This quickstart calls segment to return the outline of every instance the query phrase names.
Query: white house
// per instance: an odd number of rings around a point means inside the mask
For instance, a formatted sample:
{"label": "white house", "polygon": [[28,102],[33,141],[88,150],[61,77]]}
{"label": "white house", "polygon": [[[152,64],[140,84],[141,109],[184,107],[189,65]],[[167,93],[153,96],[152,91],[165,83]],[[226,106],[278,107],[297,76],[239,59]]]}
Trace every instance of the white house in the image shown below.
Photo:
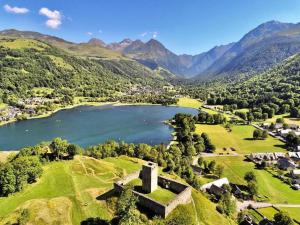
{"label": "white house", "polygon": [[228,184],[229,186],[229,180],[226,178],[222,178],[220,179],[219,179],[215,181],[205,184],[200,188],[202,191],[206,191],[210,189],[212,185],[214,185],[218,187],[222,187],[224,184]]}

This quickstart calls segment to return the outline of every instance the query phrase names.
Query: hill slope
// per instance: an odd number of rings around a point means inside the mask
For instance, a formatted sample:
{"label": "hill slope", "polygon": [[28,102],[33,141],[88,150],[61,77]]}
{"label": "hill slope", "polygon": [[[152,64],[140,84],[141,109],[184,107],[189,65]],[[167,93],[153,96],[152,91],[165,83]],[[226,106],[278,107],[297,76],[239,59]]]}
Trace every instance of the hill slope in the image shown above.
{"label": "hill slope", "polygon": [[[23,210],[27,209],[29,213],[29,222],[33,224],[64,224],[68,225],[73,224],[79,224],[89,218],[98,218],[105,221],[113,218],[114,214],[114,205],[116,201],[116,196],[107,200],[101,199],[99,196],[108,191],[113,187],[113,181],[127,174],[135,171],[141,168],[142,161],[126,157],[110,158],[99,160],[87,157],[77,156],[74,160],[50,163],[44,167],[44,172],[40,180],[36,183],[31,185],[21,192],[17,193],[5,198],[0,198],[0,216],[0,224],[5,224],[8,222],[16,222]],[[189,220],[195,225],[197,221],[201,224],[211,225],[218,224],[230,224],[231,221],[225,218],[217,212],[214,205],[199,192],[193,191],[193,198],[194,204],[181,205],[174,210],[167,218],[166,223],[174,224],[177,218],[189,215]]]}
{"label": "hill slope", "polygon": [[[25,97],[32,88],[37,87],[46,87],[61,91],[62,88],[70,89],[76,96],[95,97],[106,97],[115,96],[116,93],[125,93],[133,86],[142,86],[161,87],[168,84],[161,75],[156,72],[149,69],[134,61],[121,58],[117,60],[115,59],[104,59],[100,57],[77,57],[67,52],[65,52],[45,42],[33,39],[9,37],[0,37],[0,96],[10,94],[10,98],[15,95]],[[168,78],[170,74],[164,75]]]}
{"label": "hill slope", "polygon": [[228,75],[244,73],[252,74],[255,73],[260,72],[266,69],[296,53],[300,52],[300,24],[282,23],[275,21],[271,21],[262,24],[245,35],[241,40],[236,43],[207,69],[200,74],[197,78],[206,77],[213,77],[219,75]]}

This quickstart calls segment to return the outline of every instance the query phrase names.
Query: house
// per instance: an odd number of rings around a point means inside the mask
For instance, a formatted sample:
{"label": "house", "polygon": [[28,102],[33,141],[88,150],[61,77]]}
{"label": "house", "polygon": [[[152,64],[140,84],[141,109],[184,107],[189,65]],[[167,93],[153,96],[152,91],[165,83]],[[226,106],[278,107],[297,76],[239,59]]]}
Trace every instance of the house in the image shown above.
{"label": "house", "polygon": [[284,153],[280,152],[276,152],[274,153],[275,159],[283,158],[287,155]]}
{"label": "house", "polygon": [[292,129],[284,129],[279,131],[279,135],[282,137],[286,137],[291,131],[292,133]]}
{"label": "house", "polygon": [[299,126],[296,124],[290,124],[289,123],[288,128],[295,130],[298,130]]}
{"label": "house", "polygon": [[299,184],[295,184],[291,186],[296,190],[300,190],[300,185]]}
{"label": "house", "polygon": [[277,166],[279,169],[286,170],[292,170],[296,168],[296,164],[291,160],[287,158],[280,158],[277,162]]}
{"label": "house", "polygon": [[265,218],[259,222],[259,225],[273,225],[273,222],[272,222],[266,218]]}
{"label": "house", "polygon": [[205,184],[203,186],[202,185],[200,189],[203,191],[207,191],[212,187],[210,186],[214,185],[218,187],[222,187],[224,184],[228,184],[229,186],[229,182],[227,178],[222,178],[220,179],[219,179],[215,181]]}
{"label": "house", "polygon": [[233,184],[232,183],[231,188],[233,190],[231,190],[234,195],[240,195],[242,193],[241,189],[237,186],[239,185]]}
{"label": "house", "polygon": [[276,159],[275,155],[273,154],[275,153],[251,153],[249,157],[252,161],[264,161],[262,160],[268,161],[272,161]]}
{"label": "house", "polygon": [[270,125],[269,123],[263,123],[262,126],[262,128],[267,129],[269,129]]}
{"label": "house", "polygon": [[294,169],[293,171],[292,169],[290,173],[292,178],[300,178],[300,169]]}
{"label": "house", "polygon": [[294,160],[300,159],[300,157],[298,153],[296,152],[289,152],[288,154],[290,158],[292,158]]}
{"label": "house", "polygon": [[276,123],[274,126],[276,130],[284,128],[283,127],[283,123]]}
{"label": "house", "polygon": [[213,184],[210,188],[209,191],[209,193],[213,194],[217,196],[221,196],[227,192],[227,190],[221,187],[219,187]]}

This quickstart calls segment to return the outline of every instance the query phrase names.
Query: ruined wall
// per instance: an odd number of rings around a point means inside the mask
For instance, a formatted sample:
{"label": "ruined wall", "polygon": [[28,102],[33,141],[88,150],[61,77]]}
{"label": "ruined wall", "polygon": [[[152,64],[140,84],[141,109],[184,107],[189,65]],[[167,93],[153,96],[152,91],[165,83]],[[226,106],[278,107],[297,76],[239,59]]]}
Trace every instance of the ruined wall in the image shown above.
{"label": "ruined wall", "polygon": [[188,186],[177,181],[172,179],[167,178],[160,176],[158,176],[158,184],[163,187],[172,191],[176,193],[179,193],[185,190],[186,186],[187,188]]}
{"label": "ruined wall", "polygon": [[[163,187],[172,191],[178,195],[175,198],[165,205],[148,197],[143,194],[136,191],[132,191],[138,198],[138,204],[150,210],[156,214],[161,216],[161,217],[165,218],[180,204],[186,204],[190,202],[191,198],[191,192],[192,188],[189,186],[178,182],[178,181],[167,178],[158,175],[158,184]],[[123,185],[125,185],[131,181],[138,178],[142,175],[141,171],[137,171],[126,176],[122,179],[114,183],[114,190],[120,193],[123,189]]]}
{"label": "ruined wall", "polygon": [[186,187],[185,190],[178,194],[175,199],[171,200],[166,206],[165,213],[165,217],[175,209],[178,205],[182,204],[186,204],[190,202],[191,200],[191,194],[192,188],[190,187]]}

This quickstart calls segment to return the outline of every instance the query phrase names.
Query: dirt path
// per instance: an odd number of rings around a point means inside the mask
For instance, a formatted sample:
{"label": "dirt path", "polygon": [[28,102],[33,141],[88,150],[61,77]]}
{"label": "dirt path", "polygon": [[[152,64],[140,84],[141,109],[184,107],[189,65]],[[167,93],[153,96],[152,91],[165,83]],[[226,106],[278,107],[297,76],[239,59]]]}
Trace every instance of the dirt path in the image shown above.
{"label": "dirt path", "polygon": [[247,208],[250,204],[253,208],[259,209],[257,208],[263,208],[270,207],[275,206],[273,207],[294,208],[300,208],[300,204],[275,204],[259,202],[251,201],[242,201],[244,202],[237,201],[237,210],[238,212],[243,210]]}
{"label": "dirt path", "polygon": [[191,197],[192,201],[191,199],[193,206],[196,216],[196,224],[199,225],[200,225],[198,218],[198,214],[196,209],[196,205],[195,205],[193,197]]}

